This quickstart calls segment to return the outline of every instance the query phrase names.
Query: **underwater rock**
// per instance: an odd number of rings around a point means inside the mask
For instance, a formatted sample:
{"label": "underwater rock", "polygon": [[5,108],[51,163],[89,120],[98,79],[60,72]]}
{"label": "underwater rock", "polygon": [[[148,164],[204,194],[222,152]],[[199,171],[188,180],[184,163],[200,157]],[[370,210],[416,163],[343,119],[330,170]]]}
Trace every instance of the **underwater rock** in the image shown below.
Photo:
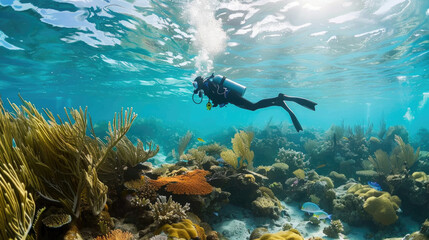
{"label": "underwater rock", "polygon": [[339,234],[344,232],[344,229],[342,224],[340,220],[332,220],[330,225],[327,227],[323,229],[323,233],[329,237],[333,238],[337,238]]}
{"label": "underwater rock", "polygon": [[426,219],[424,223],[422,225],[420,229],[420,233],[426,236],[427,237],[429,237],[429,219]]}
{"label": "underwater rock", "polygon": [[291,175],[291,174],[289,171],[289,166],[285,163],[274,163],[271,167],[271,168],[267,173],[267,177],[268,177],[270,182],[281,182],[288,178],[287,177]]}
{"label": "underwater rock", "polygon": [[280,216],[281,211],[283,207],[282,207],[280,202],[269,188],[264,187],[260,187],[257,192],[260,196],[255,200],[252,202],[252,206],[251,207],[252,211],[255,216],[268,217],[274,219],[278,219]]}
{"label": "underwater rock", "polygon": [[216,228],[219,233],[220,233],[228,239],[238,239],[249,238],[250,234],[248,230],[245,222],[240,220],[235,219],[231,220],[224,221]]}
{"label": "underwater rock", "polygon": [[338,198],[333,201],[333,217],[337,219],[341,219],[349,224],[353,226],[360,226],[371,220],[371,216],[364,211],[363,206],[363,201],[359,197],[349,193],[348,193]]}
{"label": "underwater rock", "polygon": [[205,221],[212,217],[215,212],[219,212],[223,206],[229,203],[229,198],[231,193],[223,191],[219,188],[214,188],[212,192],[208,195],[203,196],[195,195],[174,195],[174,199],[178,202],[184,204],[188,203],[193,212],[199,216],[201,216]]}
{"label": "underwater rock", "polygon": [[293,227],[291,223],[285,223],[282,228],[283,231],[286,231],[292,229]]}
{"label": "underwater rock", "polygon": [[314,225],[318,226],[320,223],[321,221],[316,217],[312,216],[309,218],[309,222]]}
{"label": "underwater rock", "polygon": [[268,186],[278,198],[283,199],[287,196],[285,192],[284,193],[283,185],[279,182],[274,182],[272,183]]}
{"label": "underwater rock", "polygon": [[250,236],[249,240],[254,240],[261,237],[263,234],[268,233],[268,229],[263,227],[258,227],[260,228],[255,228],[252,232]]}
{"label": "underwater rock", "polygon": [[335,185],[337,185],[337,186],[345,184],[347,181],[347,179],[345,175],[343,174],[338,173],[334,171],[331,171],[329,175],[330,179],[332,179]]}
{"label": "underwater rock", "polygon": [[280,212],[281,212],[279,208],[276,204],[271,198],[267,197],[258,197],[257,199],[252,202],[252,206],[251,209],[255,216],[266,217],[268,217],[274,219],[278,219],[280,216]]}
{"label": "underwater rock", "polygon": [[429,184],[420,182],[415,180],[411,177],[403,175],[389,175],[386,180],[387,180],[388,184],[392,186],[392,193],[397,195],[401,198],[414,205],[419,206],[425,206],[429,204]]}

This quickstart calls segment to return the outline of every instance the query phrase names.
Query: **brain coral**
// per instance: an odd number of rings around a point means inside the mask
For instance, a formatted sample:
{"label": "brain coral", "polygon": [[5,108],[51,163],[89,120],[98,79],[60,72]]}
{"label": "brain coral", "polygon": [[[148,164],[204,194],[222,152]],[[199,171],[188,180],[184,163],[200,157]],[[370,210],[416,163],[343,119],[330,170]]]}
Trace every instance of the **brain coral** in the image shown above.
{"label": "brain coral", "polygon": [[269,233],[264,234],[259,238],[255,240],[304,240],[304,239],[301,235],[298,230],[294,229],[291,229],[287,231],[281,231],[273,234]]}
{"label": "brain coral", "polygon": [[392,196],[387,192],[382,191],[378,191],[374,189],[367,185],[356,184],[349,188],[348,192],[357,195],[365,200],[363,207],[365,211],[373,217],[374,222],[379,223],[386,226],[395,223],[398,218],[396,212],[399,208],[401,201],[398,196]]}
{"label": "brain coral", "polygon": [[166,224],[156,231],[155,234],[160,234],[158,233],[164,232],[168,235],[168,239],[184,239],[188,240],[193,239],[197,239],[206,240],[206,237],[204,229],[199,226],[188,219],[183,219],[182,222],[170,224]]}

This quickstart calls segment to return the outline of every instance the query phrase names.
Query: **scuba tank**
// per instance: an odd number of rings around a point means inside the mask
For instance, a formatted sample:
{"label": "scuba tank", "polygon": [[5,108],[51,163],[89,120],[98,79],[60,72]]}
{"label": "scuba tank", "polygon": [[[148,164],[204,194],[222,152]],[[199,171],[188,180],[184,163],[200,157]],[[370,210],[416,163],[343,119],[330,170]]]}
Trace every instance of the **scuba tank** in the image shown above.
{"label": "scuba tank", "polygon": [[241,96],[243,96],[246,90],[246,87],[231,80],[227,78],[220,75],[217,75],[213,77],[213,81],[221,86],[223,86],[232,91],[240,95]]}

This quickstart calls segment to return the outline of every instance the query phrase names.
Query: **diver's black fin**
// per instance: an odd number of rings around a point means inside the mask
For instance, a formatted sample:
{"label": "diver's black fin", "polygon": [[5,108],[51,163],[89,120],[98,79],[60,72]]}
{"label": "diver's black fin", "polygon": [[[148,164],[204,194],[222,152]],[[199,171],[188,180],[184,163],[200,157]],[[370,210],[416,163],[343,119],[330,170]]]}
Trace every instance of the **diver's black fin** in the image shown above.
{"label": "diver's black fin", "polygon": [[279,94],[283,99],[283,100],[296,102],[296,103],[309,109],[315,111],[315,106],[318,104],[310,100],[304,98],[288,96],[283,94]]}
{"label": "diver's black fin", "polygon": [[281,106],[288,112],[290,116],[294,126],[297,131],[298,132],[303,130],[302,127],[297,118],[293,112],[287,105],[285,101],[283,101],[283,104]]}

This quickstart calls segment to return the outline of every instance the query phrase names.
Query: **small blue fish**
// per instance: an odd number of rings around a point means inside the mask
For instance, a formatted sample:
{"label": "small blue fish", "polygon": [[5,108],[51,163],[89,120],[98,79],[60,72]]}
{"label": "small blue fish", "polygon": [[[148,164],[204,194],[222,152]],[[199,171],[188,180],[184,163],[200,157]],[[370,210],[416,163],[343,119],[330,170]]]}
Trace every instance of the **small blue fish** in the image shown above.
{"label": "small blue fish", "polygon": [[314,212],[313,215],[315,217],[320,220],[320,219],[324,219],[329,218],[327,219],[331,220],[331,215],[330,215],[327,213],[323,211],[316,211],[318,212]]}
{"label": "small blue fish", "polygon": [[301,210],[306,212],[308,213],[312,213],[316,212],[321,211],[320,207],[316,204],[311,202],[307,202],[302,205]]}
{"label": "small blue fish", "polygon": [[382,189],[380,185],[376,182],[372,182],[368,181],[368,185],[374,189],[378,191],[382,191]]}
{"label": "small blue fish", "polygon": [[218,212],[214,212],[212,213],[216,216],[219,216],[219,213]]}

